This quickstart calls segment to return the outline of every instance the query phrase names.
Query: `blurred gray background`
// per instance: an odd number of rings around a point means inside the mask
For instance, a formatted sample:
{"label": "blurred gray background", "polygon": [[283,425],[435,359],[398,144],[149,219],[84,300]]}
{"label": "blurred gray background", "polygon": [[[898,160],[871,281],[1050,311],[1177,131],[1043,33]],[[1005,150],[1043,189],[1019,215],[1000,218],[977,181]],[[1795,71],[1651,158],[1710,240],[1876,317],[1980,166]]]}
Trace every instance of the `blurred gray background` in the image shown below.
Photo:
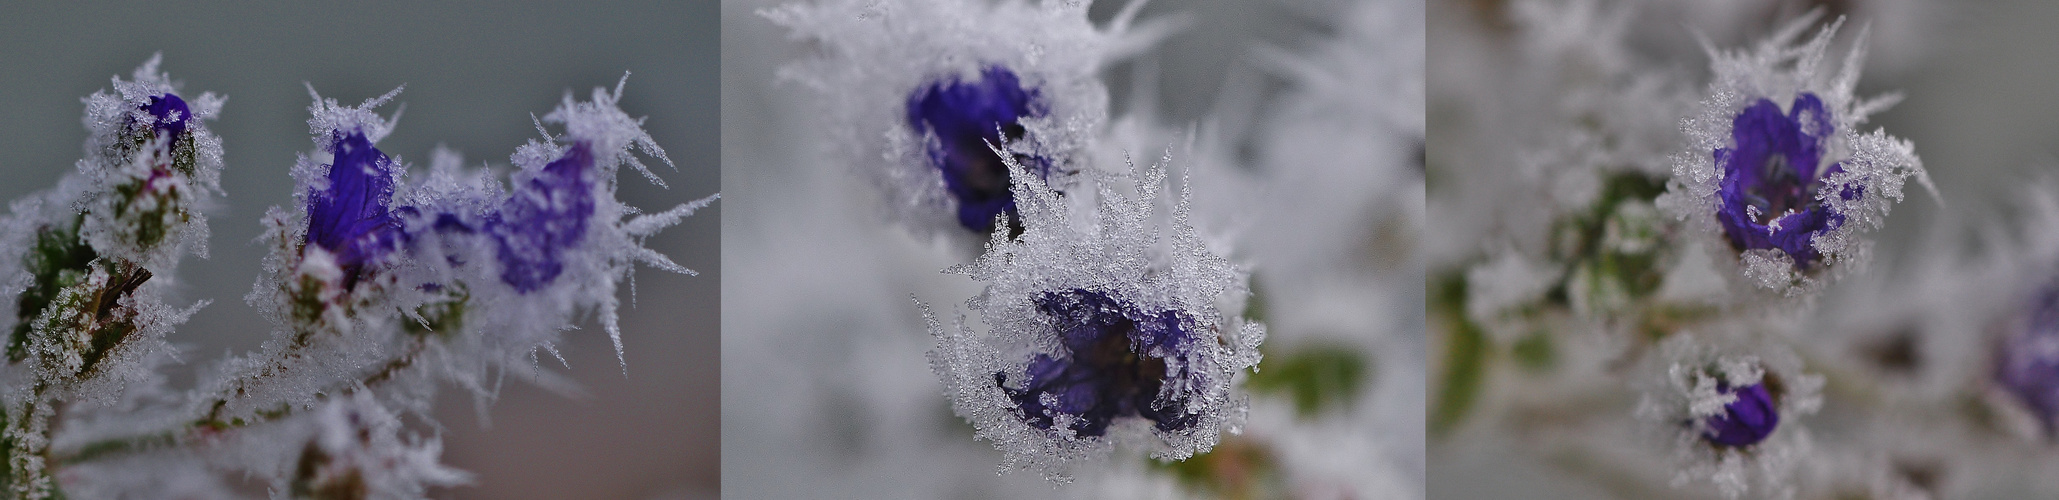
{"label": "blurred gray background", "polygon": [[[209,211],[211,260],[185,259],[177,303],[214,300],[172,336],[187,364],[172,367],[175,387],[189,387],[193,371],[226,353],[254,351],[269,335],[269,325],[241,300],[255,281],[264,249],[251,243],[262,232],[258,219],[268,206],[290,204],[294,153],[310,150],[305,82],[349,105],[405,84],[406,113],[380,149],[422,169],[439,142],[465,154],[468,166],[489,162],[505,166],[515,147],[536,136],[529,115],[549,112],[568,89],[584,100],[594,86],[613,86],[625,70],[632,72],[621,106],[633,116],[649,116],[644,126],[677,164],[678,171],[658,170],[672,189],[660,189],[632,175],[623,178],[621,196],[631,206],[660,210],[717,191],[717,6],[715,2],[383,2],[246,2],[212,3],[10,2],[0,16],[0,199],[10,200],[52,185],[82,155],[81,99],[161,50],[167,70],[189,96],[210,90],[230,97],[212,129],[223,138],[226,154],[222,204]],[[702,275],[689,278],[646,268],[637,271],[638,306],[622,312],[628,376],[624,378],[605,335],[590,321],[561,347],[572,369],[546,363],[584,385],[590,397],[572,400],[519,384],[506,387],[483,427],[465,394],[445,391],[435,414],[444,426],[445,462],[476,474],[479,485],[434,493],[448,498],[712,498],[718,490],[719,230],[723,201],[645,243]]]}

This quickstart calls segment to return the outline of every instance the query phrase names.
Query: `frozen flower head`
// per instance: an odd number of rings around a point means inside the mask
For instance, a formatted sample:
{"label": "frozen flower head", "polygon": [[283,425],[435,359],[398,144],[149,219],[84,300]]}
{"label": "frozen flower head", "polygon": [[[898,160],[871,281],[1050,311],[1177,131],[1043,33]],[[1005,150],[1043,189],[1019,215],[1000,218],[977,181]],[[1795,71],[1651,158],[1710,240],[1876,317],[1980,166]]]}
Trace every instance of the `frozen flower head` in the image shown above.
{"label": "frozen flower head", "polygon": [[1175,310],[1146,313],[1103,293],[1082,289],[1046,292],[1032,300],[1037,310],[1051,319],[1062,345],[1057,353],[1039,353],[1032,360],[1020,388],[1008,387],[1003,373],[995,373],[996,382],[1014,403],[1016,410],[1034,426],[1049,431],[1060,418],[1078,436],[1095,437],[1103,436],[1116,418],[1142,418],[1150,420],[1157,430],[1175,432],[1195,424],[1195,416],[1185,412],[1186,400],[1158,400],[1167,380],[1178,380],[1187,374],[1168,372],[1169,367],[1179,368],[1178,360],[1192,352],[1194,337],[1188,330],[1196,325],[1185,313]]}
{"label": "frozen flower head", "polygon": [[783,69],[780,77],[816,89],[824,98],[824,125],[833,140],[831,154],[877,186],[896,217],[919,231],[940,234],[986,235],[997,214],[1009,213],[1013,202],[1000,158],[1009,155],[1029,167],[1039,180],[1072,170],[1087,140],[1106,118],[1107,92],[1096,73],[1106,64],[1149,42],[1162,29],[1129,30],[1133,7],[1102,29],[1087,20],[1087,2],[950,0],[879,2],[864,0],[825,0],[761,11],[764,16],[790,29],[794,39],[807,42],[814,54]]}
{"label": "frozen flower head", "polygon": [[369,271],[366,266],[381,260],[396,248],[400,238],[399,224],[390,207],[398,168],[394,161],[374,146],[374,142],[391,130],[394,120],[382,119],[370,111],[398,94],[398,89],[353,108],[340,107],[334,99],[323,99],[309,87],[314,101],[310,126],[319,149],[331,156],[331,162],[315,167],[321,174],[318,182],[309,182],[302,196],[307,216],[306,243],[327,252],[342,274],[344,288],[348,289]]}
{"label": "frozen flower head", "polygon": [[86,99],[85,125],[92,132],[87,144],[88,155],[77,165],[89,182],[87,197],[76,202],[85,214],[81,234],[101,251],[160,272],[167,271],[178,254],[188,249],[204,257],[207,227],[200,211],[218,191],[222,159],[221,141],[203,123],[216,117],[225,98],[206,92],[190,103],[177,93],[176,84],[157,69],[162,57],[158,54],[137,69],[130,80],[113,79],[114,92],[97,92]]}
{"label": "frozen flower head", "polygon": [[1849,262],[1864,261],[1867,247],[1856,232],[1880,228],[1893,203],[1901,200],[1904,181],[1913,175],[1928,186],[1927,177],[1909,142],[1888,136],[1880,130],[1862,134],[1860,127],[1873,114],[1900,100],[1897,94],[1864,100],[1854,95],[1865,41],[1864,30],[1835,73],[1825,66],[1825,54],[1842,20],[1834,22],[1803,43],[1794,43],[1821,16],[1814,12],[1792,22],[1751,50],[1731,52],[1708,48],[1714,76],[1699,111],[1683,120],[1690,148],[1674,156],[1674,177],[1661,204],[1677,216],[1714,229],[1736,254],[1744,276],[1760,287],[1792,294],[1814,291]]}
{"label": "frozen flower head", "polygon": [[1994,376],[1999,385],[2028,409],[2048,438],[2059,435],[2059,285],[2048,285],[2035,294],[2018,317],[2008,324],[2008,329],[1998,347]]}
{"label": "frozen flower head", "polygon": [[[1822,179],[1843,171],[1838,163],[1825,164],[1823,150],[1834,129],[1820,99],[1813,93],[1800,93],[1784,114],[1780,105],[1761,98],[1738,114],[1732,125],[1733,148],[1718,148],[1713,155],[1724,171],[1718,194],[1721,204],[1716,217],[1732,248],[1742,251],[1775,249],[1791,258],[1794,268],[1807,271],[1820,257],[1809,239],[1844,225],[1845,216],[1832,213],[1817,195],[1826,187]],[[1851,185],[1837,195],[1841,200],[1859,196],[1864,187]]]}
{"label": "frozen flower head", "polygon": [[[1784,350],[1747,354],[1750,349],[1707,343],[1691,333],[1677,333],[1659,346],[1659,353],[1644,374],[1643,397],[1636,412],[1640,418],[1658,424],[1674,446],[1676,488],[1695,482],[1712,482],[1726,498],[1791,496],[1794,489],[1789,472],[1810,451],[1809,436],[1794,424],[1795,417],[1813,414],[1820,408],[1822,376],[1802,373],[1799,358]],[[1734,342],[1762,345],[1766,342]]]}
{"label": "frozen flower head", "polygon": [[1772,380],[1762,379],[1758,382],[1745,385],[1735,385],[1728,381],[1728,377],[1717,377],[1716,390],[1717,397],[1731,399],[1723,407],[1721,412],[1705,416],[1701,422],[1705,430],[1701,438],[1714,445],[1735,448],[1741,448],[1757,444],[1773,432],[1780,420],[1774,399],[1776,391],[1768,391],[1769,384],[1778,387]]}
{"label": "frozen flower head", "polygon": [[[997,217],[1004,214],[1010,222],[1016,219],[1014,202],[999,154],[988,146],[1002,144],[1025,135],[1022,120],[1043,115],[1042,106],[1035,91],[1024,89],[1016,75],[1005,68],[990,66],[982,70],[978,80],[970,82],[952,79],[921,88],[908,102],[908,121],[915,133],[932,135],[937,139],[929,144],[929,162],[940,171],[947,191],[957,203],[957,222],[970,230],[982,233],[991,231]],[[1030,165],[1040,180],[1049,176],[1049,159],[1017,155],[1017,161]]]}
{"label": "frozen flower head", "polygon": [[[1024,226],[1020,237],[1006,238],[1007,228],[997,227],[985,256],[950,270],[988,283],[984,293],[967,302],[989,328],[981,335],[960,320],[948,329],[923,307],[938,346],[929,353],[933,368],[943,380],[956,412],[974,424],[977,438],[991,440],[1007,456],[1003,469],[1023,465],[1056,480],[1068,480],[1074,464],[1106,453],[1116,442],[1136,443],[1160,459],[1181,460],[1214,447],[1223,432],[1237,432],[1247,402],[1231,390],[1238,373],[1257,364],[1264,327],[1218,310],[1217,301],[1239,302],[1245,277],[1224,259],[1205,248],[1188,221],[1184,190],[1165,227],[1153,223],[1165,181],[1163,165],[1124,174],[1088,171],[1093,188],[1062,197],[1011,157],[1004,157]],[[1090,212],[1066,203],[1094,194]]]}
{"label": "frozen flower head", "polygon": [[399,220],[393,216],[393,185],[403,168],[373,144],[386,137],[399,117],[386,119],[373,111],[400,93],[402,87],[351,108],[321,97],[310,83],[306,91],[314,103],[308,107],[307,132],[314,138],[318,156],[302,154],[291,173],[300,183],[293,198],[299,198],[305,224],[291,244],[299,253],[294,260],[304,273],[337,285],[339,292],[346,292],[376,272],[374,268],[399,246]]}

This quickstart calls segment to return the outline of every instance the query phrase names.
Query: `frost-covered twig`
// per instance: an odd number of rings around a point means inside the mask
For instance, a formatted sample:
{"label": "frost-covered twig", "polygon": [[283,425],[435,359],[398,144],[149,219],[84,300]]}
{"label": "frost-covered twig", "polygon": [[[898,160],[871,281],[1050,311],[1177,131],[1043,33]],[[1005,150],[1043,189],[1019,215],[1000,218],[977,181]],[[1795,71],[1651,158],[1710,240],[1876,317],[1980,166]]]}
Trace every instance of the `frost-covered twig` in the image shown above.
{"label": "frost-covered twig", "polygon": [[[401,420],[405,414],[433,423],[429,411],[439,383],[453,383],[488,401],[499,376],[509,373],[558,388],[566,385],[533,366],[537,350],[553,352],[562,332],[590,312],[597,316],[622,354],[615,290],[637,263],[693,274],[640,242],[716,200],[715,195],[649,215],[616,200],[616,174],[625,163],[656,183],[657,178],[631,151],[671,164],[652,137],[618,107],[622,84],[579,102],[571,95],[538,122],[563,125],[562,133],[531,141],[516,152],[513,187],[503,187],[488,170],[462,170],[455,155],[442,155],[427,177],[408,177],[406,165],[375,147],[397,124],[373,112],[400,90],[348,107],[315,94],[309,124],[317,150],[294,165],[296,206],[267,211],[265,271],[246,300],[274,323],[273,337],[260,351],[215,363],[184,396],[165,390],[155,367],[173,353],[163,338],[200,305],[175,310],[158,299],[184,250],[204,254],[206,223],[198,211],[219,188],[221,145],[200,120],[213,118],[223,99],[205,93],[189,108],[151,59],[131,81],[116,80],[117,94],[99,93],[88,100],[89,156],[55,189],[18,202],[0,230],[0,249],[10,245],[28,257],[0,268],[19,298],[5,375],[7,485],[14,496],[126,496],[169,483],[191,487],[181,495],[229,496],[225,482],[193,476],[233,471],[268,484],[273,494],[300,497],[422,497],[429,487],[464,484],[470,475],[439,464],[439,438],[415,435]],[[54,469],[96,470],[118,468],[122,474],[52,474]]]}

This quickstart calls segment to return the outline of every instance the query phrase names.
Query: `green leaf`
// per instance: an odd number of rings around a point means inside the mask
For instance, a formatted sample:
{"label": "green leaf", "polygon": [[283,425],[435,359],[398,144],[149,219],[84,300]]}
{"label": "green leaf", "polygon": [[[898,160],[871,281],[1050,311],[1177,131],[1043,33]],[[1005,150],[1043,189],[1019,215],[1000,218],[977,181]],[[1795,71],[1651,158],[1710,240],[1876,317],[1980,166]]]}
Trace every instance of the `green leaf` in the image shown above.
{"label": "green leaf", "polygon": [[1463,273],[1454,271],[1440,274],[1433,283],[1431,298],[1432,317],[1444,328],[1438,329],[1445,337],[1445,362],[1443,372],[1440,376],[1441,387],[1429,417],[1430,433],[1436,436],[1446,435],[1460,423],[1473,407],[1482,389],[1487,359],[1488,341],[1483,330],[1466,316],[1465,305],[1467,287]]}
{"label": "green leaf", "polygon": [[1330,408],[1347,408],[1353,402],[1366,377],[1368,362],[1359,351],[1340,345],[1316,345],[1303,347],[1293,352],[1266,354],[1260,370],[1253,374],[1247,384],[1254,392],[1272,395],[1285,395],[1291,398],[1300,417],[1311,418]]}

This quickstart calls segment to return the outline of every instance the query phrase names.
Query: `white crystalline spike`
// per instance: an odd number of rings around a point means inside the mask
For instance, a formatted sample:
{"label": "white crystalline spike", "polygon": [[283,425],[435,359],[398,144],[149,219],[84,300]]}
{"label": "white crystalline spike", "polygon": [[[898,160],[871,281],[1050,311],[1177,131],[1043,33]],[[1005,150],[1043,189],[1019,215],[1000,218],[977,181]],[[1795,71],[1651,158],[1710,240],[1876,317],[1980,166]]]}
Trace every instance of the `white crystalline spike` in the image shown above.
{"label": "white crystalline spike", "polygon": [[720,198],[719,193],[684,204],[663,212],[640,216],[623,225],[623,232],[633,236],[648,236],[664,228],[677,224],[686,217],[690,216],[698,210],[707,207]]}
{"label": "white crystalline spike", "polygon": [[[397,125],[407,108],[407,104],[404,102],[397,105],[392,114],[387,121],[386,126],[389,130]],[[382,103],[386,100],[398,94],[404,87],[397,88],[380,98]]]}
{"label": "white crystalline spike", "polygon": [[626,359],[617,312],[618,304],[613,301],[604,301],[600,305],[604,330],[609,337],[618,358],[618,363],[625,378],[628,376]]}
{"label": "white crystalline spike", "polygon": [[[637,260],[662,270],[690,276],[697,276],[698,272],[677,264],[672,261],[665,255],[649,249],[639,249],[637,253]],[[635,296],[632,290],[631,296]]]}
{"label": "white crystalline spike", "polygon": [[[640,161],[631,156],[626,162],[638,172],[648,181],[662,189],[669,189],[668,185],[645,165]],[[639,140],[637,144],[641,145],[643,141]],[[646,149],[646,152],[651,151]]]}
{"label": "white crystalline spike", "polygon": [[[405,83],[394,89],[377,97],[367,99],[357,107],[365,109],[375,108],[383,105],[399,95],[405,89]],[[391,119],[396,122],[398,118],[398,112],[396,112],[396,116]]]}
{"label": "white crystalline spike", "polygon": [[356,131],[364,133],[368,141],[376,144],[393,130],[399,117],[398,111],[390,118],[382,118],[372,110],[387,103],[404,91],[404,86],[398,87],[380,96],[368,99],[357,106],[345,107],[333,98],[322,98],[310,83],[304,82],[313,103],[310,107],[309,131],[317,146],[327,149],[334,133]]}
{"label": "white crystalline spike", "polygon": [[[503,376],[511,375],[554,392],[575,396],[580,392],[570,380],[538,364],[541,351],[570,369],[557,344],[588,315],[598,316],[627,376],[625,339],[618,317],[617,289],[639,262],[672,272],[692,273],[641,242],[720,198],[713,196],[647,215],[616,198],[616,176],[636,151],[663,153],[640,125],[614,105],[619,94],[599,89],[592,101],[565,100],[551,113],[531,118],[545,139],[528,141],[512,156],[519,167],[512,190],[488,168],[466,169],[456,153],[438,150],[426,175],[404,175],[405,165],[395,161],[393,207],[405,237],[385,260],[369,264],[349,288],[340,256],[305,241],[308,226],[305,201],[266,212],[264,242],[272,247],[264,275],[247,299],[278,327],[262,351],[231,359],[202,384],[201,398],[220,398],[220,405],[198,402],[205,419],[270,422],[275,408],[310,410],[323,404],[311,395],[370,394],[376,404],[422,412],[431,405],[438,386],[448,383],[470,392],[480,406],[494,399]],[[398,117],[384,119],[369,109],[393,101],[398,90],[349,108],[313,93],[310,125],[318,145],[326,146],[336,127],[358,127],[374,140],[390,132]],[[593,206],[580,237],[560,246],[536,249],[534,226],[510,220],[547,210],[545,217],[566,217],[563,199],[591,199]],[[555,177],[535,184],[545,165],[564,157],[574,143],[589,147],[594,162],[571,183]],[[510,279],[509,248],[540,251],[541,256],[526,256],[555,266],[553,273]],[[305,184],[294,194],[304,198],[305,187],[326,181],[321,152],[303,156],[294,173]],[[552,135],[544,124],[563,125],[563,134]]]}

